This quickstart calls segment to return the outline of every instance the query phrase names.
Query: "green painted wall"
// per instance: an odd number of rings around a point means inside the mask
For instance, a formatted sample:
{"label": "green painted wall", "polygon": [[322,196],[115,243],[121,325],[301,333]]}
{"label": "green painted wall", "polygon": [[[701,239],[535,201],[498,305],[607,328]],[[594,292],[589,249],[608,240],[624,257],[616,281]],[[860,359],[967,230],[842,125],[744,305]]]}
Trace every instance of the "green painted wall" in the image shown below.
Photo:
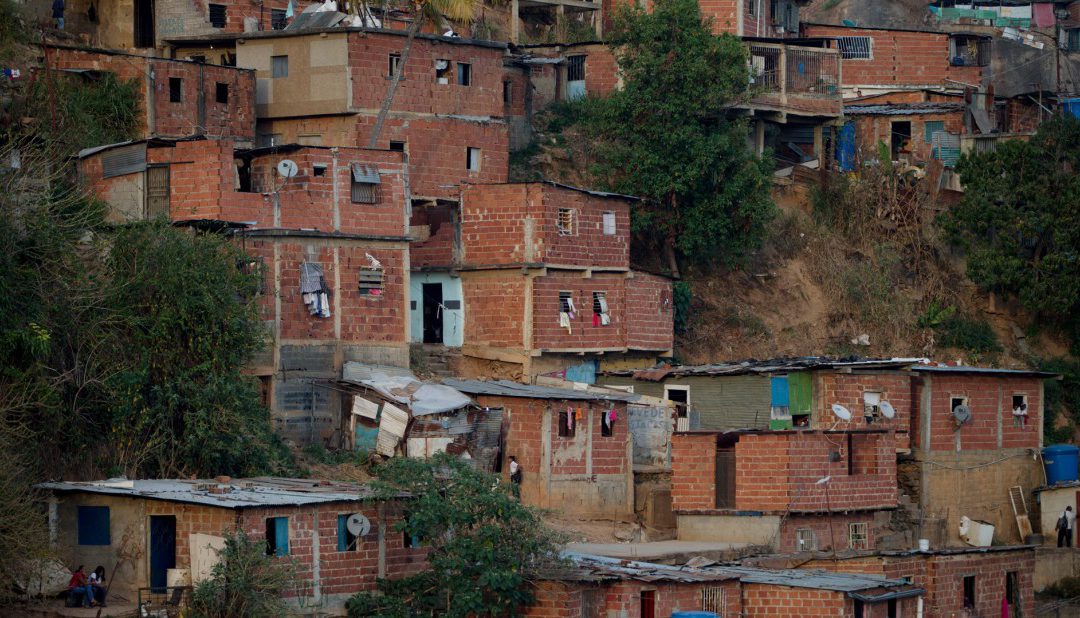
{"label": "green painted wall", "polygon": [[684,377],[673,377],[659,383],[634,380],[630,377],[612,376],[598,376],[598,385],[633,385],[635,393],[663,398],[665,385],[674,386],[689,386],[689,399],[693,410],[700,415],[700,429],[768,429],[771,404],[770,375],[747,375],[743,376],[709,377],[702,376]]}

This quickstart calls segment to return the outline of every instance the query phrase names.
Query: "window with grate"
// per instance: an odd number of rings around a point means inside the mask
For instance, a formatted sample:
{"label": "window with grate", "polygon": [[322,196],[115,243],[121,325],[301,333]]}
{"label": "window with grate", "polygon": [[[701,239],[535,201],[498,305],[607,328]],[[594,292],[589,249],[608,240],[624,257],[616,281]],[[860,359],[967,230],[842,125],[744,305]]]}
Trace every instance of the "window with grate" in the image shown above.
{"label": "window with grate", "polygon": [[580,81],[585,80],[585,69],[586,55],[576,55],[567,57],[567,81]]}
{"label": "window with grate", "polygon": [[374,204],[377,200],[377,185],[372,183],[358,182],[354,181],[351,185],[351,199],[352,203],[363,203]]}
{"label": "window with grate", "polygon": [[701,610],[705,612],[710,612],[715,613],[718,618],[723,618],[726,598],[724,589],[720,587],[706,587],[701,590]]}
{"label": "window with grate", "polygon": [[229,97],[229,85],[226,83],[217,82],[215,89],[215,102],[221,104],[227,104]]}
{"label": "window with grate", "polygon": [[360,295],[364,296],[381,297],[383,293],[384,278],[382,269],[360,269],[358,277]]}
{"label": "window with grate", "polygon": [[864,522],[859,523],[849,523],[849,549],[868,549],[868,524]]}
{"label": "window with grate", "polygon": [[990,39],[976,36],[955,35],[950,38],[950,63],[955,66],[988,66],[990,57]]}
{"label": "window with grate", "polygon": [[593,292],[593,303],[594,325],[605,326],[610,323],[608,305],[605,292]]}
{"label": "window with grate", "polygon": [[220,4],[209,4],[209,20],[212,27],[217,28],[225,28],[227,21],[227,14],[226,5]]}
{"label": "window with grate", "polygon": [[873,39],[868,36],[845,36],[837,39],[839,49],[843,59],[872,59],[872,45]]}
{"label": "window with grate", "polygon": [[932,143],[934,133],[938,132],[942,132],[945,130],[944,125],[944,121],[926,121],[924,124],[924,139],[925,143]]}
{"label": "window with grate", "polygon": [[559,437],[574,437],[576,433],[576,412],[571,408],[559,412],[559,424],[558,433]]}
{"label": "window with grate", "polygon": [[271,68],[272,78],[281,78],[288,77],[289,73],[289,59],[287,55],[280,56],[271,56],[272,65]]}
{"label": "window with grate", "polygon": [[564,291],[559,291],[560,312],[565,313],[570,313],[575,311],[575,309],[572,297],[572,292]]}
{"label": "window with grate", "polygon": [[813,529],[807,528],[801,528],[796,531],[796,551],[815,551],[818,549],[817,544],[817,538]]}
{"label": "window with grate", "polygon": [[1073,28],[1066,31],[1066,39],[1067,37],[1066,45],[1067,51],[1080,51],[1080,28]]}
{"label": "window with grate", "polygon": [[284,30],[287,25],[287,11],[283,9],[271,9],[271,26],[272,30]]}
{"label": "window with grate", "polygon": [[176,103],[182,102],[182,78],[176,77],[169,77],[169,102]]}
{"label": "window with grate", "polygon": [[576,235],[576,210],[567,208],[559,208],[557,215],[557,228],[559,236],[569,236]]}
{"label": "window with grate", "polygon": [[604,235],[616,235],[616,212],[604,212],[602,216],[602,231]]}
{"label": "window with grate", "polygon": [[461,86],[471,86],[471,65],[467,63],[457,62],[457,84]]}

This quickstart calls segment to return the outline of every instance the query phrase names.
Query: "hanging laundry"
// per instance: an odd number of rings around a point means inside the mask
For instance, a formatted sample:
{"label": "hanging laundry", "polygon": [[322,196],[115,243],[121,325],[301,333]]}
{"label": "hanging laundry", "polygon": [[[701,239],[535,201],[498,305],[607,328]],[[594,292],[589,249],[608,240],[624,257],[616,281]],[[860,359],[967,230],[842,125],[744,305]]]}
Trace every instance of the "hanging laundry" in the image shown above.
{"label": "hanging laundry", "polygon": [[329,301],[330,291],[325,279],[322,267],[318,264],[305,262],[300,265],[300,283],[302,300],[307,307],[310,315],[328,319],[331,315]]}
{"label": "hanging laundry", "polygon": [[608,411],[607,415],[609,423],[613,423],[617,418],[617,413],[615,408],[613,408]]}
{"label": "hanging laundry", "polygon": [[292,19],[295,15],[294,0],[289,0],[286,10],[286,19]]}
{"label": "hanging laundry", "polygon": [[601,322],[599,314],[594,314],[593,317],[593,326],[595,327],[600,326]]}
{"label": "hanging laundry", "polygon": [[600,314],[600,324],[605,326],[610,324],[610,318],[608,314],[604,313],[605,314]]}
{"label": "hanging laundry", "polygon": [[568,431],[572,432],[574,427],[574,413],[573,409],[568,407],[566,417],[566,425]]}
{"label": "hanging laundry", "polygon": [[570,315],[566,312],[560,312],[559,317],[559,326],[562,328],[566,328],[568,333],[572,334],[572,331],[570,319]]}

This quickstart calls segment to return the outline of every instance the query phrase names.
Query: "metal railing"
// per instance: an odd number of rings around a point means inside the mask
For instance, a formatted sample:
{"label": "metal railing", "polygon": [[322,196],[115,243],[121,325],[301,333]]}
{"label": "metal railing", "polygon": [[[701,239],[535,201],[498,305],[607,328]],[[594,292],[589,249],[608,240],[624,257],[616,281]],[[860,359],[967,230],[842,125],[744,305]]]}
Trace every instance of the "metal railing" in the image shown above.
{"label": "metal railing", "polygon": [[747,44],[750,57],[751,73],[751,90],[757,93],[833,99],[841,100],[840,79],[840,52],[834,49],[796,46],[784,44],[756,43]]}
{"label": "metal railing", "polygon": [[138,618],[172,618],[181,615],[186,607],[192,590],[192,586],[138,588],[137,614]]}

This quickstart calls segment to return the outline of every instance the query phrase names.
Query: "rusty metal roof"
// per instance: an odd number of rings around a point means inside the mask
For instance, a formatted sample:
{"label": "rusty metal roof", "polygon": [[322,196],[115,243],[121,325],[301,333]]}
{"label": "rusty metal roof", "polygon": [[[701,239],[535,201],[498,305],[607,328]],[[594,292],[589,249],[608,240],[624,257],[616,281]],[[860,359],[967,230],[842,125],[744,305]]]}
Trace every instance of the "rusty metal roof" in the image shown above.
{"label": "rusty metal roof", "polygon": [[588,581],[595,582],[629,580],[648,582],[674,582],[691,583],[725,581],[737,579],[735,575],[683,566],[664,565],[574,552],[564,552],[562,556],[566,561],[566,566],[549,570],[545,575],[546,579],[569,581]]}
{"label": "rusty metal roof", "polygon": [[632,376],[636,379],[647,381],[660,381],[669,376],[714,376],[780,373],[804,370],[847,369],[905,369],[915,364],[928,361],[922,358],[882,358],[807,356],[809,357],[790,357],[762,360],[753,359],[715,364],[688,366],[664,366],[642,370],[615,370],[602,372],[603,375],[616,376]]}
{"label": "rusty metal roof", "polygon": [[844,107],[844,115],[877,115],[900,116],[934,114],[963,112],[965,106],[961,103],[931,102],[915,102],[913,103],[890,103],[855,105],[848,105]]}
{"label": "rusty metal roof", "polygon": [[524,398],[566,400],[603,401],[613,401],[630,402],[639,400],[642,396],[633,394],[603,393],[594,391],[569,389],[519,383],[507,380],[470,380],[447,378],[442,380],[443,384],[458,391],[472,395],[487,395]]}

